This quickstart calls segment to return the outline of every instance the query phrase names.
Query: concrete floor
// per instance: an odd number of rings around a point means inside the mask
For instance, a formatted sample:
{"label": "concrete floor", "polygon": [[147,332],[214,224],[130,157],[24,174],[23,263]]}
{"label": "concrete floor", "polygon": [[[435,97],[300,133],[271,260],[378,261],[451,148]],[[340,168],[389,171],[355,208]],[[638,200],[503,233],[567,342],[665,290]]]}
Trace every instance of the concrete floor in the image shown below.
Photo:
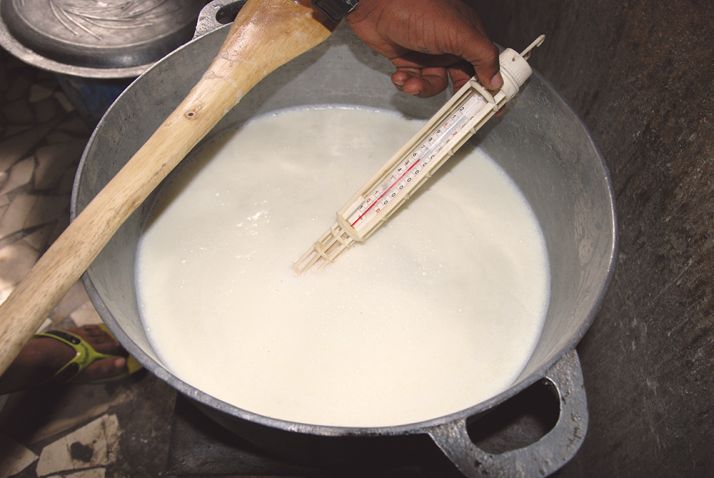
{"label": "concrete floor", "polygon": [[[97,478],[107,476],[157,476],[166,463],[175,392],[156,378],[145,373],[133,379],[114,384],[40,388],[0,398],[4,403],[0,410],[0,476],[66,476],[76,478]],[[0,49],[0,301],[7,297],[15,285],[29,270],[44,249],[67,226],[69,215],[69,197],[75,170],[90,131],[59,88],[54,77],[18,62]],[[44,327],[65,328],[101,322],[81,284],[76,284],[53,312]]]}
{"label": "concrete floor", "polygon": [[601,311],[579,348],[590,410],[589,434],[578,456],[562,470],[560,476],[697,477],[714,476],[714,456],[711,452],[714,431],[714,236],[714,2],[681,0],[662,2],[643,0],[582,2],[507,0],[496,2],[476,1],[487,27],[501,44],[520,46],[544,31],[549,38],[534,58],[535,65],[587,124],[609,167],[614,184],[620,234],[620,253],[616,273]]}

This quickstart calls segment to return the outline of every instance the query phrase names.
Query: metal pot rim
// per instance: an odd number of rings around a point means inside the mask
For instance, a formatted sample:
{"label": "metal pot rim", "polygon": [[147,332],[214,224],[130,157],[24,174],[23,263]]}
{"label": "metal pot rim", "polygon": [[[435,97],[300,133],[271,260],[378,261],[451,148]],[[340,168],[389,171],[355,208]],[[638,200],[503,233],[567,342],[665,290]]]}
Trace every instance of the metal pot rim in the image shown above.
{"label": "metal pot rim", "polygon": [[152,66],[152,63],[130,67],[108,68],[95,68],[78,66],[57,62],[37,53],[18,42],[9,30],[0,14],[0,45],[13,55],[25,62],[38,68],[56,73],[87,78],[104,79],[109,79],[132,78],[140,75]]}
{"label": "metal pot rim", "polygon": [[[534,70],[533,76],[551,91],[564,108],[578,118],[588,141],[596,153],[608,190],[609,211],[612,218],[612,246],[609,252],[607,275],[587,316],[567,343],[548,361],[516,385],[487,400],[453,413],[418,422],[394,426],[366,427],[336,426],[306,424],[268,417],[232,405],[202,391],[181,380],[146,353],[121,329],[112,314],[107,308],[88,274],[83,274],[83,282],[92,301],[100,315],[123,346],[151,372],[188,397],[233,417],[268,427],[290,432],[328,437],[351,436],[393,436],[428,433],[430,429],[481,414],[519,393],[537,381],[543,379],[548,371],[576,346],[588,330],[601,306],[606,292],[614,274],[618,242],[618,236],[612,183],[609,171],[600,151],[582,120],[558,94],[549,82]],[[106,113],[93,132],[80,161],[73,186],[70,211],[71,221],[76,217],[78,187],[90,147],[106,120]],[[183,49],[194,42],[213,34],[223,34],[231,25],[227,25],[185,44],[151,66],[144,75],[171,56],[181,54]],[[121,100],[125,93],[121,93],[114,104]],[[140,76],[135,82],[142,81]]]}

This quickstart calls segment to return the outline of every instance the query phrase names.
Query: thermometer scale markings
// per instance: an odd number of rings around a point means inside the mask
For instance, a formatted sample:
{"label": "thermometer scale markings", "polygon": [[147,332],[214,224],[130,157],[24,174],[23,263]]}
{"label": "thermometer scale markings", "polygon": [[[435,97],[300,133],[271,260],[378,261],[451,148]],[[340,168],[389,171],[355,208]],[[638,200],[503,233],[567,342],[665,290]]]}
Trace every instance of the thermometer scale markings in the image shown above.
{"label": "thermometer scale markings", "polygon": [[293,265],[293,269],[298,275],[317,265],[321,267],[332,262],[344,251],[356,242],[363,242],[425,182],[466,140],[511,99],[517,94],[520,88],[531,75],[532,70],[527,61],[532,51],[543,43],[545,36],[541,35],[524,50],[520,54],[511,49],[504,50],[499,56],[499,63],[505,74],[503,87],[494,95],[482,87],[475,78],[471,78],[427,123],[402,149],[398,151],[338,213],[335,224],[312,245]]}
{"label": "thermometer scale markings", "polygon": [[[418,180],[411,184],[412,180],[421,170],[415,168],[420,165],[424,168],[433,160],[448,141],[462,131],[464,125],[487,103],[478,95],[472,95],[466,98],[456,110],[448,116],[446,120],[436,127],[435,133],[429,136],[425,140],[410,151],[408,158],[389,174],[388,178],[382,182],[372,195],[368,196],[353,213],[349,218],[349,222],[352,227],[357,227],[366,220],[369,213],[373,212],[372,216],[377,215],[406,189],[417,184]],[[382,205],[375,209],[378,204]]]}

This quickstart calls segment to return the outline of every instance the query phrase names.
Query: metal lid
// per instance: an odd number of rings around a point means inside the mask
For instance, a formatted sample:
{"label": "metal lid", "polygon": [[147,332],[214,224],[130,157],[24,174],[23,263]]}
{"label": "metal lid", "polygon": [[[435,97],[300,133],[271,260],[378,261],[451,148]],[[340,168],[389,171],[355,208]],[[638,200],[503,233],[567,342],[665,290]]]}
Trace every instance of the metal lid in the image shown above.
{"label": "metal lid", "polygon": [[40,68],[83,77],[115,78],[136,76],[157,60],[191,38],[199,11],[207,2],[194,0],[0,0],[0,44],[24,61]]}

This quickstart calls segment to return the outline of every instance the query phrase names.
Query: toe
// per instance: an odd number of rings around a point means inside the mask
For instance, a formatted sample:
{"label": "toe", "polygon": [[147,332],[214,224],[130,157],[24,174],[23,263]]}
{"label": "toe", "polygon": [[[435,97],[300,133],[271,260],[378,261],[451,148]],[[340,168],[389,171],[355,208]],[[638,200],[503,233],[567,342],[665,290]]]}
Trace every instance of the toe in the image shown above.
{"label": "toe", "polygon": [[122,355],[126,354],[117,340],[102,327],[98,325],[87,325],[75,330],[74,332],[80,335],[94,347],[98,352],[110,354]]}
{"label": "toe", "polygon": [[86,325],[79,328],[80,333],[85,332],[83,333],[89,336],[94,336],[101,335],[103,334],[103,330],[99,326],[95,324],[90,324],[92,325]]}
{"label": "toe", "polygon": [[122,358],[108,358],[106,359],[99,360],[86,368],[78,379],[80,382],[100,380],[111,378],[125,371],[126,363],[126,359]]}

